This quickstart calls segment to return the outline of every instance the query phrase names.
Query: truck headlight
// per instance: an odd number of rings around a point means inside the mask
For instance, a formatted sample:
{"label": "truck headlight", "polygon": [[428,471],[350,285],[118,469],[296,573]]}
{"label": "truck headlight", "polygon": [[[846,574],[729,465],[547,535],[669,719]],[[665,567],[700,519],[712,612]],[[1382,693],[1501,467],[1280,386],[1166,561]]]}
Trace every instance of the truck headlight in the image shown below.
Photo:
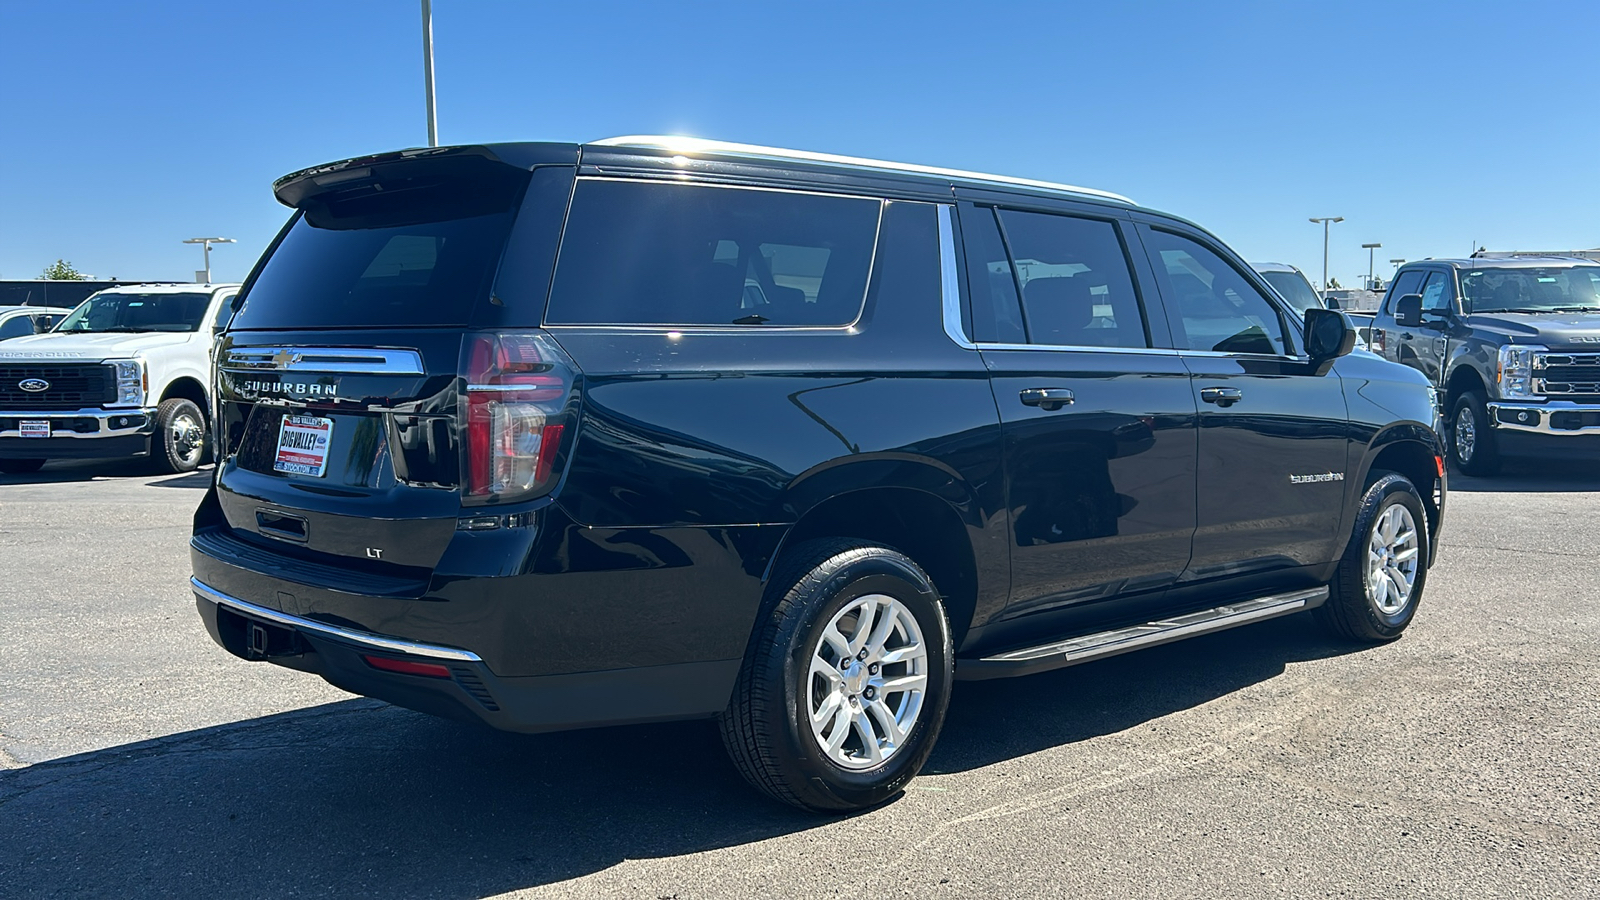
{"label": "truck headlight", "polygon": [[1544,399],[1534,391],[1534,370],[1538,355],[1548,351],[1547,347],[1536,345],[1502,345],[1499,349],[1499,392],[1503,399]]}
{"label": "truck headlight", "polygon": [[140,359],[111,361],[116,387],[116,399],[113,405],[120,406],[143,406],[148,387],[147,371],[144,361]]}

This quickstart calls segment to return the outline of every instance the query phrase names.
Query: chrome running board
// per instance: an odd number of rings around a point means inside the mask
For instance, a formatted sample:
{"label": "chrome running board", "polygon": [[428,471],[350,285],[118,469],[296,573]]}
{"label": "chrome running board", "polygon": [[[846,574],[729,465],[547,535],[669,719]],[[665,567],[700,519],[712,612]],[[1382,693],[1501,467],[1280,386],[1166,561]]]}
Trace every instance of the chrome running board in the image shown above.
{"label": "chrome running board", "polygon": [[1327,586],[1251,599],[1167,619],[1080,636],[1035,647],[1021,649],[978,659],[957,659],[956,679],[977,680],[1024,675],[1077,664],[1289,614],[1320,605],[1330,595]]}

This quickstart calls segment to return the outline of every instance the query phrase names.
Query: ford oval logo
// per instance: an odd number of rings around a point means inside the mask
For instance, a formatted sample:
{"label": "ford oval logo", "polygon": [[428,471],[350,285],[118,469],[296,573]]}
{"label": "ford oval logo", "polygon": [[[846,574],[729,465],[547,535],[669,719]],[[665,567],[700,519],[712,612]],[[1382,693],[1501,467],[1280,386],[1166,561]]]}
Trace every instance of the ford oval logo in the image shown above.
{"label": "ford oval logo", "polygon": [[18,386],[21,390],[29,392],[42,392],[48,390],[50,386],[49,382],[42,379],[34,378],[30,378],[19,381]]}

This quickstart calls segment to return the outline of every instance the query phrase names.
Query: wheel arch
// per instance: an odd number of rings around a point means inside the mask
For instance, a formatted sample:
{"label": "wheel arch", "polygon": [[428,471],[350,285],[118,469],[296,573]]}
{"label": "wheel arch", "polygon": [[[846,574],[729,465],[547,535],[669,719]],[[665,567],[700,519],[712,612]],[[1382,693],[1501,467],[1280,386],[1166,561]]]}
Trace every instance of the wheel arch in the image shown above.
{"label": "wheel arch", "polygon": [[1430,539],[1430,567],[1437,552],[1437,541],[1431,538],[1438,534],[1442,519],[1446,480],[1441,471],[1444,447],[1432,429],[1417,423],[1406,422],[1394,425],[1379,433],[1368,448],[1356,487],[1352,494],[1356,504],[1376,477],[1376,473],[1391,471],[1405,475],[1418,488],[1428,520]]}
{"label": "wheel arch", "polygon": [[784,505],[794,522],[779,544],[763,580],[768,580],[786,549],[815,538],[832,537],[851,538],[885,545],[907,555],[927,572],[942,596],[955,644],[959,647],[973,620],[980,588],[980,568],[976,546],[983,529],[982,515],[975,493],[954,471],[937,463],[911,458],[884,458],[822,467],[795,480]]}
{"label": "wheel arch", "polygon": [[160,401],[176,398],[188,399],[196,404],[200,408],[201,412],[209,417],[209,401],[204,387],[198,379],[190,376],[180,376],[173,379],[165,388],[160,396]]}
{"label": "wheel arch", "polygon": [[1444,413],[1446,417],[1451,415],[1456,399],[1462,394],[1476,389],[1482,391],[1487,399],[1488,393],[1488,383],[1486,377],[1470,364],[1463,363],[1454,367],[1444,384]]}

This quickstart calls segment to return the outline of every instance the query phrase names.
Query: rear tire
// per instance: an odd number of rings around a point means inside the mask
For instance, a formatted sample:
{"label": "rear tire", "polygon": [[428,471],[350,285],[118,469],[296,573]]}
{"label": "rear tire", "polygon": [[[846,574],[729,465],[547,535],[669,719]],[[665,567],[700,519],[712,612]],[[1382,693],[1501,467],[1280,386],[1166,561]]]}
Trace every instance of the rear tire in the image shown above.
{"label": "rear tire", "polygon": [[46,459],[0,459],[0,473],[9,474],[29,474],[39,471],[45,463]]}
{"label": "rear tire", "polygon": [[804,542],[787,553],[774,576],[729,706],[718,720],[725,746],[736,767],[752,785],[782,802],[810,811],[845,811],[873,807],[896,796],[924,765],[942,728],[953,676],[953,651],[945,612],[931,580],[912,560],[887,547],[849,540],[827,539]]}
{"label": "rear tire", "polygon": [[1414,484],[1400,473],[1386,472],[1379,474],[1363,495],[1350,542],[1336,572],[1327,602],[1315,611],[1316,618],[1336,636],[1363,642],[1385,642],[1398,638],[1414,617],[1424,591],[1432,542],[1422,499]]}
{"label": "rear tire", "polygon": [[1449,450],[1452,462],[1463,473],[1476,476],[1488,476],[1498,473],[1501,463],[1495,434],[1488,417],[1487,404],[1483,394],[1473,391],[1462,394],[1457,400],[1451,413]]}
{"label": "rear tire", "polygon": [[159,473],[183,473],[193,471],[200,465],[209,442],[206,417],[194,402],[182,398],[170,398],[159,405],[155,419],[155,431],[152,437],[151,456]]}

